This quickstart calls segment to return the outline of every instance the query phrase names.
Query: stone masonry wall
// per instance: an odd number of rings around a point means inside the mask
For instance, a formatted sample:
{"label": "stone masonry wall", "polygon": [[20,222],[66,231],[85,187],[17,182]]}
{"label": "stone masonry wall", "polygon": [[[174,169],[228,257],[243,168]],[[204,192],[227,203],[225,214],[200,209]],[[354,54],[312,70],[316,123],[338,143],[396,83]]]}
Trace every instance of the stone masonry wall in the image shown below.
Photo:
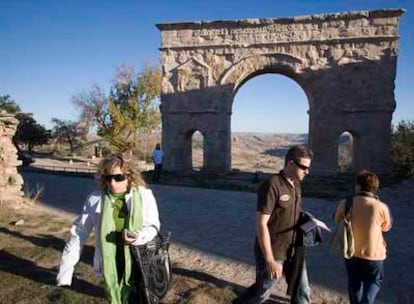
{"label": "stone masonry wall", "polygon": [[22,200],[23,192],[21,191],[23,183],[23,180],[20,174],[18,173],[17,168],[21,163],[17,158],[17,150],[12,141],[14,135],[19,121],[11,114],[4,112],[0,112],[0,202],[9,202],[14,203]]}
{"label": "stone masonry wall", "polygon": [[314,151],[313,173],[334,174],[338,167],[337,139],[345,131],[351,133],[355,140],[355,166],[358,170],[363,167],[382,174],[389,171],[390,126],[393,112],[395,108],[394,87],[398,49],[398,25],[403,9],[328,14],[276,19],[253,19],[226,21],[176,23],[157,25],[161,32],[161,60],[163,73],[161,103],[163,129],[162,138],[165,155],[164,166],[166,170],[176,171],[191,170],[191,136],[196,129],[203,134],[205,142],[204,155],[205,171],[228,172],[231,168],[231,117],[234,97],[240,87],[252,77],[265,73],[278,73],[291,78],[301,86],[308,98],[309,106],[309,144]]}

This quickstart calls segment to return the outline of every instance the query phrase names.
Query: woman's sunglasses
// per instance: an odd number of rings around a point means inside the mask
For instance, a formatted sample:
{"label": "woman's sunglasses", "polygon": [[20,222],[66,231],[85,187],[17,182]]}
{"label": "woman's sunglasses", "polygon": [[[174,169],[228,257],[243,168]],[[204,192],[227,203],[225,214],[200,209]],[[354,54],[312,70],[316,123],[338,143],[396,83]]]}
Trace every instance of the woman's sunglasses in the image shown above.
{"label": "woman's sunglasses", "polygon": [[113,178],[116,182],[120,182],[123,181],[127,179],[127,175],[125,174],[104,174],[103,176],[102,174],[102,179],[107,182],[111,182]]}

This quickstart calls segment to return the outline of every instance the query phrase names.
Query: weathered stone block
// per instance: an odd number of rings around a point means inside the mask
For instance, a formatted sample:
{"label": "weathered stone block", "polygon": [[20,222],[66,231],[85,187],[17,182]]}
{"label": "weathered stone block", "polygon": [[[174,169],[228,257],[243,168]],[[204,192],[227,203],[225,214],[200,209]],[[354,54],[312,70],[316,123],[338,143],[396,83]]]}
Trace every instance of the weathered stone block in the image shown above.
{"label": "weathered stone block", "polygon": [[17,160],[17,150],[12,141],[14,135],[19,121],[12,115],[2,111],[0,114],[0,201],[5,202],[21,201],[23,195],[22,191],[23,179],[17,170],[17,166],[22,162]]}

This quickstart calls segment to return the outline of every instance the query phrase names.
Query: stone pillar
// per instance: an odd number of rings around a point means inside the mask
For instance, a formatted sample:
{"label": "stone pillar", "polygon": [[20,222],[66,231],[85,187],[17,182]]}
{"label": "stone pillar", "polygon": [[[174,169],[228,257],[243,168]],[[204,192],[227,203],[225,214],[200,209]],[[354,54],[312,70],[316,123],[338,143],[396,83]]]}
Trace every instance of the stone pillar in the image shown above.
{"label": "stone pillar", "polygon": [[360,123],[355,125],[356,134],[359,134],[356,139],[355,146],[355,167],[356,171],[367,169],[376,173],[377,174],[385,174],[391,172],[391,160],[390,156],[391,144],[391,128],[390,130],[392,116],[391,113],[384,112],[382,113],[358,113],[352,118]]}
{"label": "stone pillar", "polygon": [[23,180],[20,174],[18,173],[17,168],[21,163],[21,161],[17,160],[17,150],[12,141],[12,139],[16,131],[19,122],[13,115],[5,112],[0,112],[0,202],[14,203],[22,201],[23,194],[22,190]]}
{"label": "stone pillar", "polygon": [[205,141],[205,166],[204,170],[208,172],[215,173],[225,173],[231,171],[231,147],[230,116],[225,114],[217,114],[213,120],[211,118],[206,121],[214,121],[214,124],[217,130],[210,130]]}
{"label": "stone pillar", "polygon": [[163,169],[167,171],[188,171],[192,169],[191,152],[192,154],[192,136],[195,131],[201,132],[204,138],[204,166],[203,170],[209,172],[222,173],[230,170],[230,162],[231,137],[229,123],[230,125],[230,116],[222,113],[170,113],[168,115],[163,115],[163,123],[162,144],[164,148],[164,158]]}
{"label": "stone pillar", "polygon": [[176,113],[177,114],[170,114],[163,113],[162,118],[162,145],[164,153],[163,170],[168,171],[186,171],[191,165],[191,159],[188,159],[187,155],[187,151],[191,151],[191,141],[186,141],[186,137],[191,136],[191,135],[186,133],[182,122],[188,120],[188,115]]}
{"label": "stone pillar", "polygon": [[310,121],[311,125],[310,130],[309,145],[314,153],[314,157],[312,163],[311,170],[311,174],[318,175],[329,175],[333,174],[337,172],[338,163],[337,146],[337,137],[338,131],[333,127],[326,128],[333,125],[328,125],[329,119],[318,118],[318,116],[316,116]]}
{"label": "stone pillar", "polygon": [[214,173],[224,173],[230,171],[231,167],[231,128],[230,117],[231,113],[229,109],[231,104],[231,86],[223,88],[204,88],[194,89],[184,94],[179,92],[166,94],[162,94],[162,103],[160,108],[162,115],[162,144],[164,152],[164,158],[163,169],[167,171],[188,171],[192,170],[192,145],[192,136],[196,130],[201,132],[204,138],[204,162],[203,171]]}

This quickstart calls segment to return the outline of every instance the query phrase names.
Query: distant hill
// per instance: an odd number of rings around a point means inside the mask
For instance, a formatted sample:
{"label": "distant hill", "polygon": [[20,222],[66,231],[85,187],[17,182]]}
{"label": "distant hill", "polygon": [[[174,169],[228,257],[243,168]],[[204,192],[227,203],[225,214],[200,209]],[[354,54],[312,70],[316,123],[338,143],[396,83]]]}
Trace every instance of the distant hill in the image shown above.
{"label": "distant hill", "polygon": [[254,171],[266,172],[268,173],[278,171],[283,168],[285,155],[287,151],[292,145],[299,144],[307,144],[308,140],[308,134],[281,134],[259,133],[232,133],[232,168],[243,171],[256,172]]}

